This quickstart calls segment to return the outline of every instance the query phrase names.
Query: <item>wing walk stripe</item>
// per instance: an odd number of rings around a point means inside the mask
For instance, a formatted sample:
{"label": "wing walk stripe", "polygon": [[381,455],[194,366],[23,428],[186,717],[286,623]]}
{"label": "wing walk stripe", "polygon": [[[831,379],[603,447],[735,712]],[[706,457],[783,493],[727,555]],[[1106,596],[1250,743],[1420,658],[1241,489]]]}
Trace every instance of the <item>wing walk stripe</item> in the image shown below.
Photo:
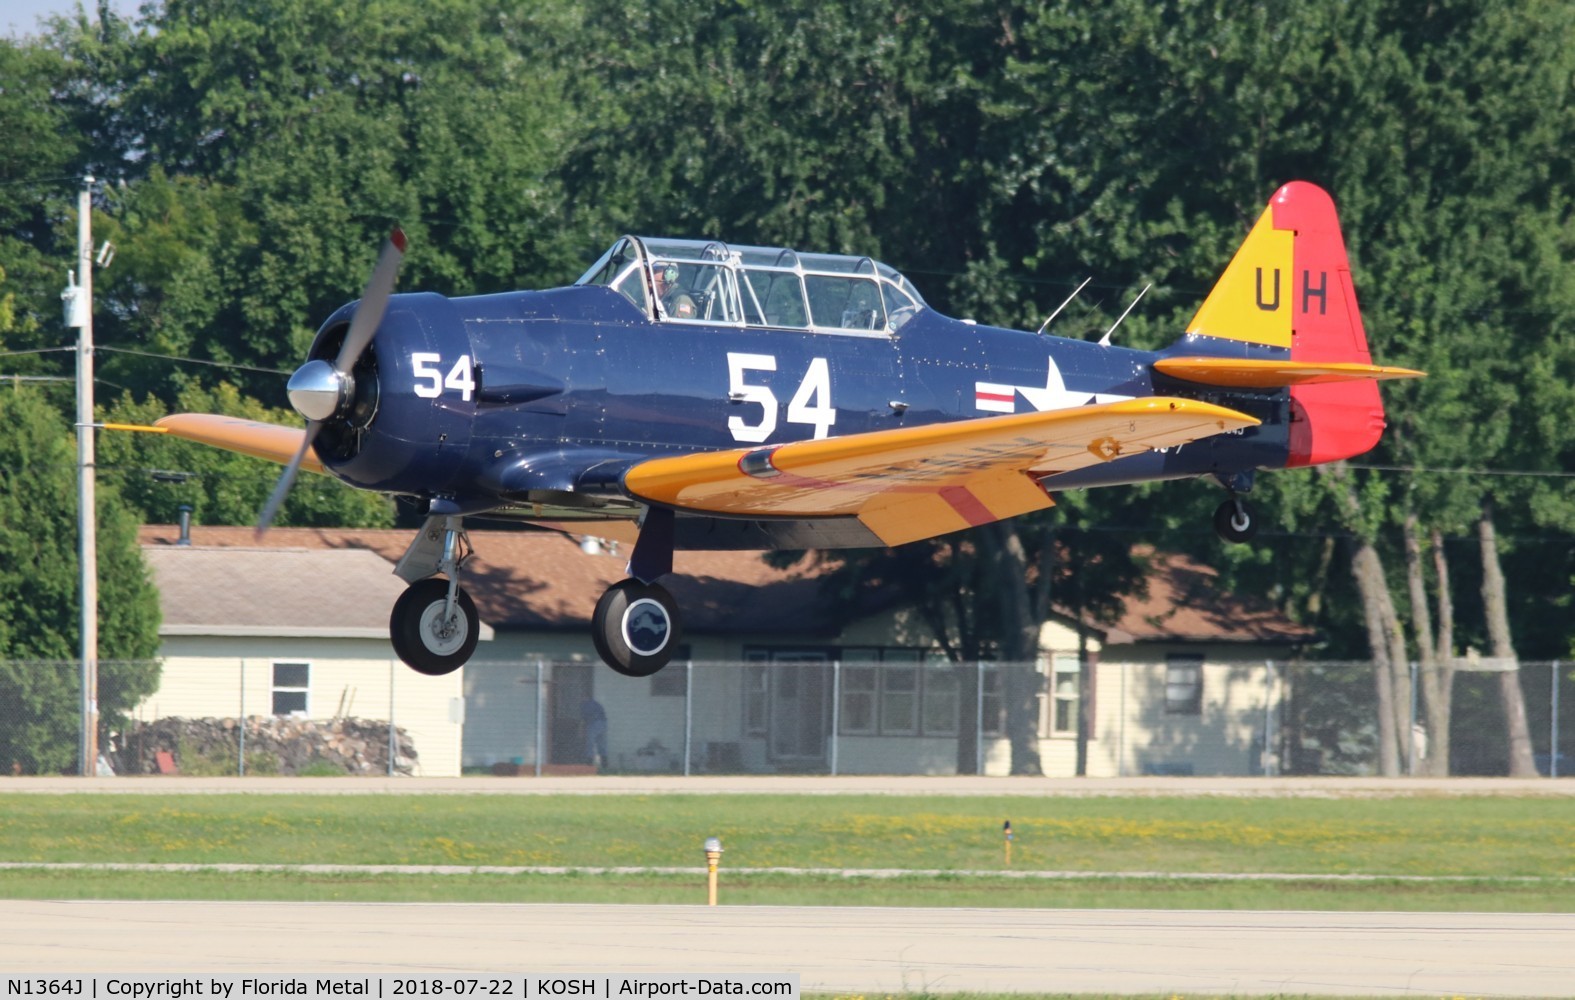
{"label": "wing walk stripe", "polygon": [[939,494],[950,506],[972,526],[978,526],[998,520],[983,503],[965,486],[948,486],[940,489]]}

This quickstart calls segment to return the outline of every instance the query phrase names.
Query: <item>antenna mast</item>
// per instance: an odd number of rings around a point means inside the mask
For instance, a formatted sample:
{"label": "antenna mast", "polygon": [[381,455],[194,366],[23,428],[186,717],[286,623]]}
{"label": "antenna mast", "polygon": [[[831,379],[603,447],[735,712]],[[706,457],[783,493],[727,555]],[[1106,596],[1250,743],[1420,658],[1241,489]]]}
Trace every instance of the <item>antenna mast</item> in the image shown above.
{"label": "antenna mast", "polygon": [[1091,275],[1083,281],[1050,315],[1044,322],[1038,330],[1037,334],[1043,334],[1050,324],[1066,306],[1070,304],[1081,291],[1091,280]]}
{"label": "antenna mast", "polygon": [[1112,334],[1152,286],[1152,281],[1139,294],[1110,328],[1106,332],[1098,342],[1100,346],[1109,346]]}

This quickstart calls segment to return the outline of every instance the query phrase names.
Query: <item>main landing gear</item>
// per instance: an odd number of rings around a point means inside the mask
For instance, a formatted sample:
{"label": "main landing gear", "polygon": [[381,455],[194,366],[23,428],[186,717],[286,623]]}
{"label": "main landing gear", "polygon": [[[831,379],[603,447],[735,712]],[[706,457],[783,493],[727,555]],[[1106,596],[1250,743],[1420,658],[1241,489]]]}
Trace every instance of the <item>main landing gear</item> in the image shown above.
{"label": "main landing gear", "polygon": [[601,658],[618,673],[632,677],[644,677],[655,673],[670,661],[681,638],[682,629],[677,607],[670,594],[660,585],[627,579],[610,587],[599,600],[593,613],[592,640]]}
{"label": "main landing gear", "polygon": [[[473,601],[459,585],[462,567],[470,552],[459,516],[433,515],[396,565],[396,574],[412,583],[395,603],[390,618],[390,635],[397,657],[418,672],[431,676],[445,675],[464,665],[475,651],[482,627]],[[676,601],[654,580],[671,572],[674,542],[673,511],[653,508],[647,512],[629,566],[630,577],[608,588],[597,603],[592,618],[592,641],[600,657],[618,673],[633,677],[647,677],[664,667],[677,652],[683,631]]]}
{"label": "main landing gear", "polygon": [[615,671],[626,676],[641,677],[652,675],[673,659],[681,639],[682,627],[677,605],[667,591],[653,581],[671,572],[674,546],[674,511],[654,507],[648,508],[641,523],[641,531],[627,568],[632,577],[610,587],[597,603],[592,620],[592,639],[599,656]]}
{"label": "main landing gear", "polygon": [[480,636],[479,617],[472,599],[458,584],[466,546],[459,518],[442,518],[440,528],[430,522],[397,567],[403,577],[409,566],[421,563],[422,552],[441,546],[427,556],[426,563],[432,565],[431,555],[436,555],[435,570],[446,575],[446,580],[432,576],[416,579],[396,602],[390,616],[390,637],[397,656],[415,671],[430,676],[446,675],[464,665],[474,652]]}

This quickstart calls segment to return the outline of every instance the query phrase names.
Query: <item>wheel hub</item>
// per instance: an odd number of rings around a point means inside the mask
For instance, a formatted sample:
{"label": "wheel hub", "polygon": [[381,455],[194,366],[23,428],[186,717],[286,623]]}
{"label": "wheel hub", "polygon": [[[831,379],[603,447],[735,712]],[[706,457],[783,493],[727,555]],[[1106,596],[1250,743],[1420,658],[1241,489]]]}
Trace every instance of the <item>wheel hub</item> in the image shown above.
{"label": "wheel hub", "polygon": [[446,601],[435,601],[421,614],[420,632],[430,650],[437,655],[448,655],[462,647],[468,634],[467,624],[464,617],[457,612],[445,617],[444,613]]}
{"label": "wheel hub", "polygon": [[667,610],[656,600],[646,597],[632,601],[624,613],[621,625],[624,641],[632,651],[641,656],[655,656],[665,648],[671,635],[671,622]]}

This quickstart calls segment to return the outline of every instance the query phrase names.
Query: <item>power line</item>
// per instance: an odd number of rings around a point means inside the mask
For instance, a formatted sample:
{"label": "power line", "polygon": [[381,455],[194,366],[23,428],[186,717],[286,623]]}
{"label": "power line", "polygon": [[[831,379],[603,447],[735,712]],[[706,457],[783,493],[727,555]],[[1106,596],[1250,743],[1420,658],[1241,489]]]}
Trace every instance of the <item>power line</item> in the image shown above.
{"label": "power line", "polygon": [[1362,470],[1419,474],[1430,474],[1496,476],[1536,478],[1575,478],[1575,472],[1565,471],[1504,469],[1456,468],[1348,463],[1349,468]]}
{"label": "power line", "polygon": [[0,357],[5,357],[67,352],[72,352],[77,349],[73,346],[59,346],[57,347],[41,348],[0,351]]}
{"label": "power line", "polygon": [[285,370],[253,366],[237,363],[228,363],[192,358],[187,358],[152,352],[99,345],[95,350],[128,355],[222,368],[241,370],[265,374],[288,375],[292,373]]}

